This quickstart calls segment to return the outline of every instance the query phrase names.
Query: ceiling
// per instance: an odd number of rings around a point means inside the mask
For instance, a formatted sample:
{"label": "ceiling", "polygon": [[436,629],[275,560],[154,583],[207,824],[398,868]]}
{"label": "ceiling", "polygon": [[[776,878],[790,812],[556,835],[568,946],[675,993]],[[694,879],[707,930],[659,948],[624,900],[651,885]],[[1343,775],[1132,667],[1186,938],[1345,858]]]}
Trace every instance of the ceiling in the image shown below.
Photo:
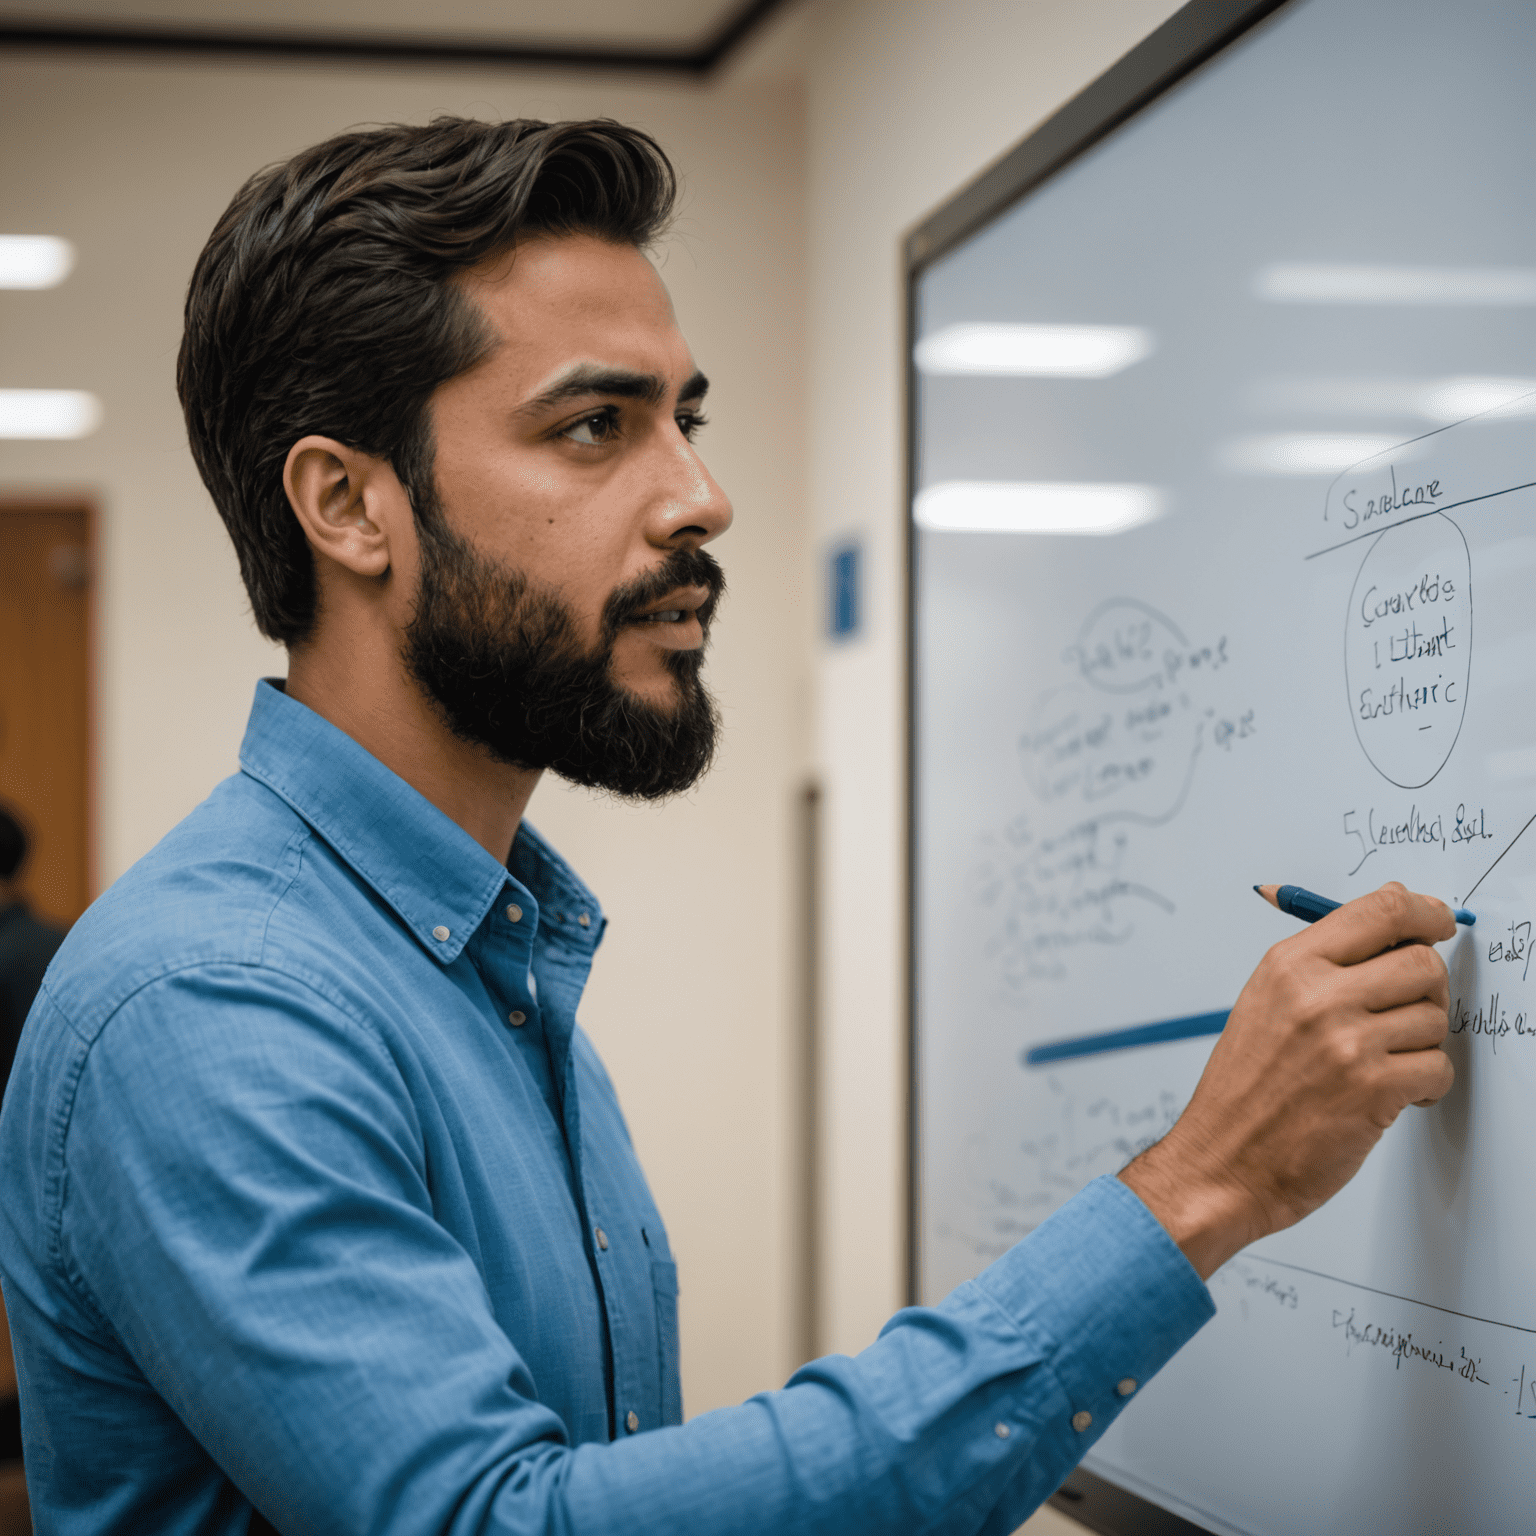
{"label": "ceiling", "polygon": [[708,67],[774,7],[770,0],[557,0],[437,0],[425,7],[420,0],[0,0],[0,41],[69,42],[72,38],[102,46],[255,44],[264,51],[279,43],[365,44],[365,51],[391,53],[409,49],[425,55],[475,51],[509,56],[544,52],[618,60],[629,54],[692,69]]}

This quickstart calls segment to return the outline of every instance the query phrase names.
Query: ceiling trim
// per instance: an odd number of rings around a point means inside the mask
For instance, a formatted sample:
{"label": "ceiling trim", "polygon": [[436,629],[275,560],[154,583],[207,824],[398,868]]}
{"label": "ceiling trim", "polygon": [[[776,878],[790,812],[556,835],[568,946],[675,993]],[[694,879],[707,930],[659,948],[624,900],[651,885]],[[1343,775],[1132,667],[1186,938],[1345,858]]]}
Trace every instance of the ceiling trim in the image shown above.
{"label": "ceiling trim", "polygon": [[55,50],[282,59],[315,59],[347,63],[371,63],[496,66],[516,68],[568,68],[708,76],[783,4],[783,0],[745,0],[701,46],[692,50],[553,46],[531,41],[491,42],[478,39],[323,32],[310,34],[284,30],[164,27],[151,25],[112,26],[95,23],[43,23],[27,18],[0,16],[0,47]]}

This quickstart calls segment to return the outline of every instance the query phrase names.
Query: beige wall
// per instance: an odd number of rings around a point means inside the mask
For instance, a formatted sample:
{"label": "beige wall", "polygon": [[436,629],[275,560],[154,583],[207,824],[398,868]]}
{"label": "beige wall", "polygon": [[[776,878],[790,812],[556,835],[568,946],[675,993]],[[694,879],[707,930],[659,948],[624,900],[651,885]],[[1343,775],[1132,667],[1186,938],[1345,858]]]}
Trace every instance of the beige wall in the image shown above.
{"label": "beige wall", "polygon": [[816,753],[826,788],[822,1019],[824,1100],[823,1346],[849,1352],[866,1344],[904,1296],[905,1070],[903,949],[903,648],[902,235],[1178,8],[1168,0],[831,0],[812,11],[806,72],[810,296],[808,420],[812,558],[818,562],[831,540],[854,533],[864,540],[869,581],[867,635],[853,644],[823,647],[817,679]]}
{"label": "beige wall", "polygon": [[488,116],[614,116],[652,130],[673,154],[687,184],[684,211],[662,266],[697,358],[716,386],[703,451],[736,502],[737,525],[717,547],[732,583],[711,667],[729,727],[719,768],[694,795],[664,810],[636,810],[550,784],[536,796],[531,815],[571,856],[613,916],[583,1017],[609,1062],[681,1261],[685,1403],[695,1412],[780,1383],[794,1364],[793,1217],[787,1145],[794,1033],[791,820],[808,737],[802,617],[802,111],[789,84],[667,85],[599,77],[52,59],[12,54],[0,67],[0,231],[64,234],[78,245],[79,267],[62,287],[43,293],[0,293],[0,386],[89,388],[104,401],[104,425],[80,443],[0,443],[0,491],[88,487],[100,504],[97,870],[103,884],[123,871],[232,769],[255,678],[283,670],[283,656],[254,633],[227,539],[189,460],[172,381],[185,282],[207,232],[241,180],[256,168],[351,124],[454,112]]}

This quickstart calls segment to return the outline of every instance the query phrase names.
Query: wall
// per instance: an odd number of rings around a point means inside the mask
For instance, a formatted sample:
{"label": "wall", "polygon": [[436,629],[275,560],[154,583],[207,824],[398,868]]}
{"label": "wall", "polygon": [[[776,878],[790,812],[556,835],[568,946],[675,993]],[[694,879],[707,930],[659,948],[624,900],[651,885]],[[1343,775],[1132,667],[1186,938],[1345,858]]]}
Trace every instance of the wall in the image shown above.
{"label": "wall", "polygon": [[898,252],[905,233],[1179,8],[1167,0],[832,0],[809,13],[806,74],[809,222],[809,475],[814,569],[831,543],[850,534],[863,540],[868,578],[866,630],[860,639],[821,649],[815,747],[826,794],[821,997],[823,1136],[822,1141],[821,1344],[843,1352],[862,1348],[905,1297],[905,984],[903,942],[904,732],[903,276]]}
{"label": "wall", "polygon": [[0,230],[67,235],[80,250],[76,273],[54,291],[0,294],[0,386],[89,388],[105,402],[103,426],[80,443],[0,443],[0,489],[87,489],[100,504],[96,856],[99,885],[112,880],[232,770],[255,678],[283,671],[283,657],[253,630],[228,542],[187,454],[172,378],[185,282],[208,231],[239,183],[256,168],[352,124],[454,112],[486,116],[613,116],[650,129],[673,154],[687,184],[683,215],[661,259],[686,333],[715,386],[704,452],[736,502],[737,526],[717,547],[732,583],[711,667],[729,729],[719,768],[681,804],[642,811],[549,785],[531,811],[598,891],[613,919],[583,1016],[610,1065],[681,1260],[685,1403],[694,1412],[779,1384],[798,1361],[790,1133],[798,1020],[794,976],[793,800],[804,769],[808,711],[802,628],[802,105],[793,85],[748,79],[722,85],[493,72],[134,61],[13,54],[0,65]]}

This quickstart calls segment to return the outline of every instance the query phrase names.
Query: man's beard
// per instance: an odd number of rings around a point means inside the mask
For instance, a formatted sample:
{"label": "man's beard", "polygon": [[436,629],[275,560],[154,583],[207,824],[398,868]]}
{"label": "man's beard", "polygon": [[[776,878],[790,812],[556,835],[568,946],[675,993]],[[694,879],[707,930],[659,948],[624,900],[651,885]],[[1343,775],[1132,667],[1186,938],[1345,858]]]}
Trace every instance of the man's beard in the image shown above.
{"label": "man's beard", "polygon": [[599,640],[591,652],[581,649],[577,617],[556,593],[535,588],[523,573],[507,569],[479,554],[438,516],[420,521],[421,579],[415,614],[404,635],[403,656],[409,673],[430,698],[456,736],[484,747],[499,761],[524,769],[549,769],[572,782],[636,799],[656,800],[689,788],[703,775],[713,756],[719,722],[715,703],[700,679],[704,648],[665,653],[677,696],[671,708],[659,707],[627,691],[613,678],[613,648],[624,625],[682,586],[706,587],[710,595],[697,615],[705,634],[724,587],[723,571],[703,550],[674,550],[654,572],[614,590],[603,608]]}

